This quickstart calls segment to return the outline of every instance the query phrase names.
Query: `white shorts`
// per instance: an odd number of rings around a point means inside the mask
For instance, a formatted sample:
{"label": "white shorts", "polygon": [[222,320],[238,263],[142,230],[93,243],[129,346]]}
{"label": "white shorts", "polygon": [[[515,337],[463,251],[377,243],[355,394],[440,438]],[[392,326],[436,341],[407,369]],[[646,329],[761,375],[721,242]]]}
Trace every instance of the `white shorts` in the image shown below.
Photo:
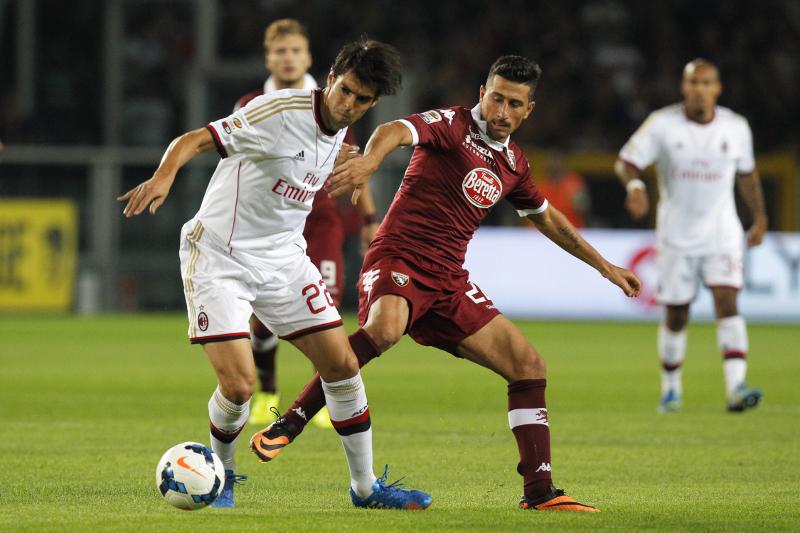
{"label": "white shorts", "polygon": [[192,344],[249,337],[249,319],[252,313],[279,337],[290,340],[311,333],[340,326],[342,322],[318,270],[299,245],[292,245],[292,250],[280,250],[275,254],[282,258],[274,264],[235,251],[231,254],[195,219],[184,224],[181,234],[180,261],[189,321],[189,337]]}
{"label": "white shorts", "polygon": [[701,279],[706,287],[729,287],[740,289],[743,283],[743,252],[739,250],[730,250],[726,252],[708,255],[689,255],[669,250],[659,250],[656,259],[658,282],[656,297],[658,303],[666,305],[683,305],[692,302],[697,294],[698,284]]}

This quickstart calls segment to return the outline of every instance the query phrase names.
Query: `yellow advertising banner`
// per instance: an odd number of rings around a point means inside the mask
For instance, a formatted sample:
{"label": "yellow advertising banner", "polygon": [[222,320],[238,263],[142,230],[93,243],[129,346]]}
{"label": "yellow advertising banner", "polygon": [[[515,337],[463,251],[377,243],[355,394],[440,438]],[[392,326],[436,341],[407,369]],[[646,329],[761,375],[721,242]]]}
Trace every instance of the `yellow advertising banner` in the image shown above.
{"label": "yellow advertising banner", "polygon": [[0,200],[0,312],[17,311],[69,311],[72,306],[74,292],[77,249],[77,210],[74,202],[67,200]]}

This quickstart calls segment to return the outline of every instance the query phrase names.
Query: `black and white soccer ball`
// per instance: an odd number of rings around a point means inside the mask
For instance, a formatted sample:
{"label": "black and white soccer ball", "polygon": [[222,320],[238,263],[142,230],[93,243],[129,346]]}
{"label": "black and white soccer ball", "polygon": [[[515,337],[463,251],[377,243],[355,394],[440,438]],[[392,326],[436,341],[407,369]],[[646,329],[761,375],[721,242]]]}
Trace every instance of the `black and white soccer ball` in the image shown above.
{"label": "black and white soccer ball", "polygon": [[156,470],[156,487],[167,502],[180,509],[189,510],[201,509],[211,504],[222,491],[225,478],[224,466],[219,458],[211,449],[200,443],[190,441],[176,445],[166,451],[159,461]]}

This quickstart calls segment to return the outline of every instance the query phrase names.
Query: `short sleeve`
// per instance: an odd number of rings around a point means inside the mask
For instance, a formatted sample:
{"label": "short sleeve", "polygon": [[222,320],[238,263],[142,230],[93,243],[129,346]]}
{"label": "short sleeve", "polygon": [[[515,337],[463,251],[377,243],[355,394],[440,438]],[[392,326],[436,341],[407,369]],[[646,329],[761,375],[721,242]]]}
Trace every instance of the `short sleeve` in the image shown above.
{"label": "short sleeve", "polygon": [[619,154],[620,159],[634,165],[639,169],[643,169],[650,165],[657,159],[659,151],[659,136],[657,120],[652,113],[650,115],[623,147]]}
{"label": "short sleeve", "polygon": [[746,119],[742,119],[742,123],[740,143],[741,143],[739,157],[737,161],[737,173],[742,174],[750,174],[755,168],[755,160],[752,137],[752,133],[748,122]]}
{"label": "short sleeve", "polygon": [[456,145],[458,141],[458,128],[456,123],[461,119],[459,111],[449,108],[428,111],[412,115],[398,121],[408,127],[412,135],[412,146],[420,145],[442,150]]}
{"label": "short sleeve", "polygon": [[296,109],[298,105],[307,105],[311,109],[310,99],[306,98],[301,104],[296,104],[283,100],[277,101],[267,96],[262,96],[252,100],[244,107],[236,111],[228,117],[211,122],[207,127],[212,134],[216,147],[222,158],[239,154],[254,156],[264,156],[274,147],[282,131],[284,114],[280,111],[288,109]]}
{"label": "short sleeve", "polygon": [[548,206],[548,201],[534,183],[531,175],[529,167],[527,167],[522,178],[517,185],[506,197],[516,210],[520,217],[523,217],[534,214],[538,214],[546,210]]}

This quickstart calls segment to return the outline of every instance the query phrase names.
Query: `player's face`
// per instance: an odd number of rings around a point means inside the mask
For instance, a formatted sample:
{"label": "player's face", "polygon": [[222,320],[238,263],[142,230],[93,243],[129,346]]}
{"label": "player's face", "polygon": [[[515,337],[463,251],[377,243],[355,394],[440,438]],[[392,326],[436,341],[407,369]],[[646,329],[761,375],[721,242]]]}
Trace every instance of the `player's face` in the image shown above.
{"label": "player's face", "polygon": [[488,81],[486,86],[480,86],[480,106],[482,117],[487,123],[486,129],[489,137],[499,142],[504,142],[512,132],[514,132],[531,113],[535,105],[530,99],[530,87],[525,84],[510,81],[496,74]]}
{"label": "player's face", "polygon": [[694,115],[700,113],[708,113],[713,110],[721,91],[721,85],[717,69],[709,65],[699,65],[690,71],[685,73],[682,81],[681,90],[686,107],[690,115]]}
{"label": "player's face", "polygon": [[271,41],[265,54],[265,63],[267,68],[276,79],[279,85],[286,86],[300,81],[312,64],[307,38],[299,34],[288,34],[276,38]]}
{"label": "player's face", "polygon": [[377,104],[378,100],[375,94],[375,90],[362,82],[351,70],[335,78],[332,73],[329,73],[326,90],[326,108],[336,130],[349,126],[361,118],[369,109]]}

